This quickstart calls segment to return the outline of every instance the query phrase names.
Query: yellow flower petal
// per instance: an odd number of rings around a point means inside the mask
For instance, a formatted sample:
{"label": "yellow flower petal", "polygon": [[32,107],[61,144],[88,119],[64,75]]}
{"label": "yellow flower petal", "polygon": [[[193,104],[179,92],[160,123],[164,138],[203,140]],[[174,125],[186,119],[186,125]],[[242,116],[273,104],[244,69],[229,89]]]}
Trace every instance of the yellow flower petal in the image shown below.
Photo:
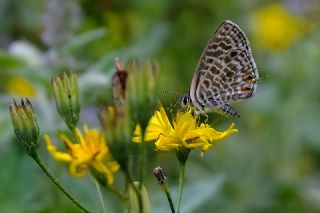
{"label": "yellow flower petal", "polygon": [[113,173],[112,168],[108,167],[100,161],[95,164],[94,165],[95,169],[100,172],[104,174],[105,174],[106,178],[107,181],[109,185],[113,184],[114,180],[114,176]]}
{"label": "yellow flower petal", "polygon": [[[191,111],[183,112],[177,112],[172,126],[162,106],[158,111],[156,111],[153,117],[152,117],[146,130],[146,135],[145,139],[156,139],[155,145],[157,150],[163,151],[180,150],[187,148],[188,149],[194,149],[201,148],[201,157],[203,153],[213,146],[213,142],[219,141],[232,134],[238,132],[233,123],[226,131],[220,132],[212,128],[208,125],[203,123],[199,125],[197,123],[197,118],[192,116]],[[138,125],[134,133],[133,142],[141,142],[141,129]]]}
{"label": "yellow flower petal", "polygon": [[72,156],[70,156],[70,154],[62,152],[57,151],[57,149],[56,147],[52,145],[51,140],[49,136],[50,135],[45,134],[44,137],[45,140],[47,145],[47,149],[52,156],[53,156],[55,160],[66,162],[71,162],[72,160]]}
{"label": "yellow flower petal", "polygon": [[[156,112],[151,118],[147,127],[145,135],[145,140],[143,141],[150,141],[158,139],[159,135],[163,133],[166,134],[170,134],[173,130],[172,126],[165,112],[163,107],[160,107],[159,111],[156,111]],[[132,139],[133,142],[141,142],[141,127],[138,123],[134,132],[134,136]]]}
{"label": "yellow flower petal", "polygon": [[86,175],[86,174],[88,170],[88,163],[87,165],[86,160],[80,159],[76,159],[78,160],[73,160],[70,165],[69,170],[70,170],[70,174],[75,177],[81,177],[85,175]]}
{"label": "yellow flower petal", "polygon": [[178,139],[174,137],[164,135],[160,135],[159,139],[155,143],[157,150],[164,151],[179,150],[179,149],[182,145]]}
{"label": "yellow flower petal", "polygon": [[47,143],[47,148],[49,152],[55,159],[60,161],[69,162],[70,164],[69,170],[71,175],[75,177],[81,177],[85,175],[90,168],[94,168],[98,172],[105,176],[108,184],[112,184],[114,182],[114,178],[113,173],[119,169],[119,164],[113,160],[111,156],[103,134],[97,130],[93,129],[90,130],[86,125],[84,128],[84,134],[83,136],[79,129],[75,130],[77,142],[73,143],[71,139],[63,133],[59,135],[61,140],[67,148],[67,152],[58,152],[55,146],[53,146],[50,139],[48,135],[44,136],[45,140]]}

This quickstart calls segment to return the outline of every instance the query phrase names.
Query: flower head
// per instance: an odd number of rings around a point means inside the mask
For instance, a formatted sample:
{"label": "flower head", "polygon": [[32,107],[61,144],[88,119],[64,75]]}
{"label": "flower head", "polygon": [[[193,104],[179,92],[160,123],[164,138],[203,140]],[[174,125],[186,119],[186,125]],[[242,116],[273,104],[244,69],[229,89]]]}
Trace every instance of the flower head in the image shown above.
{"label": "flower head", "polygon": [[157,86],[158,68],[157,64],[149,60],[148,60],[141,64],[136,60],[132,60],[127,63],[126,69],[128,72],[127,87],[126,92],[127,92],[126,96],[132,113],[133,113],[135,121],[141,125],[143,130],[145,130],[149,120],[156,105],[156,92]]}
{"label": "flower head", "polygon": [[12,95],[26,96],[29,97],[35,97],[37,92],[35,88],[30,82],[23,78],[19,77],[14,77],[10,79],[9,79],[7,83],[6,84],[6,88],[8,92]]}
{"label": "flower head", "polygon": [[[173,123],[170,122],[163,107],[161,107],[152,117],[146,130],[145,141],[156,140],[155,144],[157,150],[166,151],[174,150],[179,151],[187,149],[188,150],[199,148],[202,150],[201,155],[211,147],[213,146],[214,142],[221,140],[230,135],[239,131],[232,124],[225,132],[220,132],[212,128],[207,124],[202,123],[197,125],[197,119],[191,115],[191,111],[183,112],[178,112],[175,117]],[[133,139],[134,142],[141,142],[141,130],[139,126],[138,126],[135,132],[135,136]]]}
{"label": "flower head", "polygon": [[117,161],[120,165],[122,169],[128,168],[127,167],[129,159],[132,132],[131,129],[131,121],[127,106],[125,105],[120,105],[117,107],[107,107],[100,110],[99,115],[100,120],[103,127],[106,133],[107,139],[109,144],[110,150],[113,156]]}
{"label": "flower head", "polygon": [[153,170],[153,172],[160,185],[167,183],[167,179],[168,179],[166,174],[163,168],[159,166],[157,167]]}
{"label": "flower head", "polygon": [[265,49],[273,51],[277,50],[281,50],[290,46],[297,38],[301,37],[302,33],[306,32],[310,24],[306,23],[297,16],[289,11],[283,6],[281,4],[275,3],[262,8],[256,11],[253,15],[252,23],[253,33],[258,44]]}
{"label": "flower head", "polygon": [[14,129],[15,133],[19,143],[24,147],[29,155],[33,156],[36,152],[38,148],[39,132],[39,127],[30,101],[27,98],[25,101],[22,99],[20,104],[18,103],[14,100],[13,101],[10,106],[10,115]]}
{"label": "flower head", "polygon": [[67,150],[67,152],[61,152],[57,150],[56,146],[53,145],[50,138],[47,134],[44,137],[47,144],[47,149],[54,158],[56,160],[64,162],[70,163],[70,174],[76,177],[81,177],[85,175],[89,169],[93,170],[93,174],[100,174],[104,175],[104,181],[111,185],[114,181],[114,177],[113,173],[119,169],[119,166],[117,162],[113,160],[110,154],[108,146],[106,144],[104,136],[96,129],[91,129],[89,130],[87,126],[84,126],[84,136],[76,127],[75,131],[77,143],[73,143],[71,139],[65,134],[60,134],[60,138]]}
{"label": "flower head", "polygon": [[65,72],[64,74],[60,76],[56,76],[52,78],[52,86],[57,108],[59,113],[66,123],[67,125],[70,129],[74,129],[76,126],[79,119],[80,108],[78,87],[77,76],[75,73],[71,72],[67,73]]}

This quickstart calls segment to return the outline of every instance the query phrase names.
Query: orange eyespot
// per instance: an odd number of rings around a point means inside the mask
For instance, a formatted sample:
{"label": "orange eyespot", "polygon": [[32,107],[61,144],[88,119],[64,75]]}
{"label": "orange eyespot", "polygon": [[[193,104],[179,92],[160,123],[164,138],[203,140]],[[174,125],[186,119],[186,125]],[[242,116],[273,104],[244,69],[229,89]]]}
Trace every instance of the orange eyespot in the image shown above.
{"label": "orange eyespot", "polygon": [[247,93],[245,92],[250,92],[252,88],[250,85],[243,85],[241,88],[242,92]]}
{"label": "orange eyespot", "polygon": [[254,74],[255,73],[247,73],[249,74],[245,74],[243,77],[243,80],[249,83],[253,83],[254,81],[254,77],[255,79]]}

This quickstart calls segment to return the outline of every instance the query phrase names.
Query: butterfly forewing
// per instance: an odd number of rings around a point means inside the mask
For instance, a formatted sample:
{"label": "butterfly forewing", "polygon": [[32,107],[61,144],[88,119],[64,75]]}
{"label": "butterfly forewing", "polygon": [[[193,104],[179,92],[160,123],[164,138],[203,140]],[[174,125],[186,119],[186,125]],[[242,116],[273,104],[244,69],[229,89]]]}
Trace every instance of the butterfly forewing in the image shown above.
{"label": "butterfly forewing", "polygon": [[208,111],[221,108],[226,109],[225,105],[229,102],[250,97],[255,92],[257,83],[259,78],[258,72],[254,61],[252,55],[248,40],[243,32],[237,25],[230,21],[225,21],[217,30],[210,39],[199,61],[191,83],[190,91],[189,91],[192,104],[200,111]]}

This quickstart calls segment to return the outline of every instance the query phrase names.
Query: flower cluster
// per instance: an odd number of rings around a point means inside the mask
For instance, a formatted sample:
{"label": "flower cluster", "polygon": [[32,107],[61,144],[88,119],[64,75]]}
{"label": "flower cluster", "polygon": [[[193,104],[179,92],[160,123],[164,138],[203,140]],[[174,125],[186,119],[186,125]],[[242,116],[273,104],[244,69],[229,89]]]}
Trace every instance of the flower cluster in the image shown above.
{"label": "flower cluster", "polygon": [[[125,199],[129,198],[131,208],[136,212],[151,212],[147,190],[143,184],[143,177],[145,172],[146,156],[147,150],[142,142],[155,141],[156,151],[174,151],[180,164],[179,191],[177,209],[178,213],[182,194],[182,190],[185,165],[191,150],[200,149],[201,156],[218,141],[238,132],[233,122],[227,130],[220,132],[205,123],[200,122],[199,116],[192,115],[191,109],[185,109],[174,114],[171,121],[162,105],[156,111],[156,86],[158,71],[154,63],[148,61],[141,64],[136,61],[130,61],[124,70],[117,58],[116,63],[116,71],[112,78],[113,100],[113,105],[102,108],[98,114],[103,130],[90,129],[85,124],[83,134],[77,127],[80,114],[80,104],[77,77],[75,73],[66,73],[52,78],[52,87],[57,109],[61,117],[70,131],[58,134],[65,148],[62,152],[52,141],[50,136],[45,133],[44,138],[48,151],[55,160],[69,164],[69,173],[75,177],[82,177],[89,173],[104,187],[116,193],[120,198]],[[27,98],[26,101],[22,100],[20,105],[14,101],[10,106],[10,114],[19,143],[23,145],[29,155],[38,163],[41,168],[63,193],[80,208],[86,212],[90,212],[66,190],[49,171],[38,155],[39,135],[40,130],[30,102]],[[163,169],[158,168],[155,172],[157,178],[168,199],[172,212],[174,208],[169,190],[168,180]],[[120,168],[126,179],[126,191],[122,192],[114,186],[115,174]],[[132,167],[132,156],[137,156],[138,166]],[[132,176],[134,168],[138,168],[137,177]],[[139,149],[133,148],[137,145]]]}

